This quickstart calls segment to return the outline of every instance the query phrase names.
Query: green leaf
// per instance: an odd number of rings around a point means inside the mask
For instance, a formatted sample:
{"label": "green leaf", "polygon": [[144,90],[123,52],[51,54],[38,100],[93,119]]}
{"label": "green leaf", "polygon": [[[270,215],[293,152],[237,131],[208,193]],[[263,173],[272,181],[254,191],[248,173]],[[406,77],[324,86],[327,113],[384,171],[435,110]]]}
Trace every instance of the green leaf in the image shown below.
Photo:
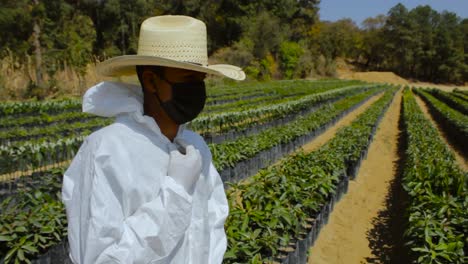
{"label": "green leaf", "polygon": [[5,260],[10,260],[14,253],[17,252],[18,248],[14,247],[15,248],[10,249],[7,253],[5,257]]}
{"label": "green leaf", "polygon": [[22,249],[18,249],[18,254],[17,255],[19,259],[19,260],[24,261],[25,260],[24,253]]}
{"label": "green leaf", "polygon": [[27,250],[28,252],[33,253],[37,253],[39,252],[37,248],[36,248],[30,244],[25,244],[27,245],[23,245],[22,248]]}
{"label": "green leaf", "polygon": [[5,241],[5,242],[13,240],[14,238],[10,236],[0,235],[0,241]]}
{"label": "green leaf", "polygon": [[440,244],[439,244],[434,248],[437,250],[438,250],[442,251],[447,249],[448,247],[448,245],[444,243]]}
{"label": "green leaf", "polygon": [[16,227],[15,230],[17,232],[27,232],[27,229],[23,226],[18,226],[20,227]]}
{"label": "green leaf", "polygon": [[227,251],[224,255],[224,259],[235,259],[237,257],[235,253],[231,251]]}
{"label": "green leaf", "polygon": [[412,251],[419,252],[430,252],[429,249],[428,249],[424,247],[425,248],[419,247],[417,248],[411,248]]}

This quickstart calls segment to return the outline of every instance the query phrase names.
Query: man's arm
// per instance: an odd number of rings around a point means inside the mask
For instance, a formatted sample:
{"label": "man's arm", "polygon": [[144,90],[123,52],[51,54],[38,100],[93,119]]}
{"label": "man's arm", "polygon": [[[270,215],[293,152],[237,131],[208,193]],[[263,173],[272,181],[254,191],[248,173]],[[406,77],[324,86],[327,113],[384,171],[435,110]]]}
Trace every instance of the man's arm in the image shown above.
{"label": "man's arm", "polygon": [[72,259],[75,263],[86,264],[113,263],[147,263],[151,260],[159,260],[165,264],[172,252],[178,248],[186,230],[190,223],[192,208],[192,197],[181,184],[177,183],[172,177],[165,176],[160,180],[161,185],[157,197],[141,206],[129,217],[123,216],[122,202],[116,194],[117,189],[109,179],[109,175],[105,175],[97,164],[102,164],[102,160],[98,162],[94,156],[95,147],[92,142],[85,142],[64,176],[63,195],[63,201],[66,206],[69,223],[69,239]]}
{"label": "man's arm", "polygon": [[224,188],[223,183],[219,174],[213,164],[213,163],[210,164],[209,173],[210,177],[214,180],[214,188],[212,193],[208,202],[208,207],[210,231],[210,254],[209,258],[210,260],[209,264],[215,264],[222,263],[223,259],[227,246],[227,241],[225,232],[224,228],[224,224],[229,212],[229,209]]}

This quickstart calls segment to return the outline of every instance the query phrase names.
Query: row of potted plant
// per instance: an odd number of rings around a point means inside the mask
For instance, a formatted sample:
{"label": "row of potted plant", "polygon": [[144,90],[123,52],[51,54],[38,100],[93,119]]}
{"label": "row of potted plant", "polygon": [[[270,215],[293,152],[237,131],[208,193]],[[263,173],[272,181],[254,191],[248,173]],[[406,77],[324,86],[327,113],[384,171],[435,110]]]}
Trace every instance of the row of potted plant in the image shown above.
{"label": "row of potted plant", "polygon": [[[350,168],[358,165],[352,162],[355,152],[365,153],[372,139],[373,134],[378,123],[394,96],[395,89],[389,89],[379,100],[374,103],[347,128],[338,132],[334,138],[316,151],[309,153],[300,153],[290,156],[279,164],[261,171],[244,182],[232,184],[228,192],[228,199],[230,203],[230,214],[226,223],[226,230],[228,237],[228,249],[225,256],[224,263],[261,263],[275,261],[285,263],[292,263],[296,260],[303,260],[308,248],[320,230],[320,225],[324,224],[333,204],[346,189],[348,178],[347,171],[354,171]],[[302,252],[302,256],[298,256],[297,251]]]}
{"label": "row of potted plant", "polygon": [[435,97],[445,103],[449,106],[465,115],[468,115],[468,100],[458,97],[452,92],[447,92],[440,90],[442,89],[431,88],[433,89],[428,89],[427,92],[428,92]]}
{"label": "row of potted plant", "polygon": [[[53,182],[46,185],[45,189],[26,191],[15,196],[15,204],[10,198],[4,201],[2,207],[2,219],[0,223],[0,250],[7,257],[3,260],[7,263],[16,261],[25,262],[45,253],[49,249],[62,242],[66,235],[66,218],[63,206],[58,200],[62,169],[54,172],[57,177],[49,177]],[[269,217],[268,212],[263,212],[249,208],[253,214],[257,211],[257,217],[264,217],[282,224],[286,223],[308,229],[312,224],[325,221],[331,205],[324,207],[319,204],[337,188],[336,182],[346,171],[346,162],[337,160],[338,156],[329,149],[324,149],[316,153],[314,170],[318,173],[334,171],[332,175],[322,179],[317,176],[317,181],[308,188],[295,190],[300,186],[280,184],[281,189],[275,190],[274,185],[264,189],[279,192],[286,191],[283,196],[289,200],[283,205],[287,208],[269,208],[274,217]],[[262,172],[251,181],[256,183],[258,179],[265,183],[273,184],[285,180],[284,176],[286,172],[293,172],[297,169],[303,170],[309,168],[306,163],[297,163],[299,159],[303,162],[310,162],[310,156],[305,154],[299,154],[282,163],[281,171],[285,172],[276,175],[270,174],[272,178],[268,179],[268,169]],[[319,210],[321,214],[315,220],[310,219],[300,223],[297,217],[290,214],[288,202],[299,201],[301,205],[294,205],[299,215],[302,206]],[[267,243],[269,239],[264,239],[260,231],[255,231],[249,236],[251,243],[259,244]],[[389,92],[367,111],[378,111],[382,112],[385,108],[382,103],[383,99],[389,101]],[[229,198],[232,208],[235,198],[232,194],[237,191],[231,190],[229,194]],[[298,181],[306,182],[307,178],[300,180],[301,176],[295,173],[294,178]],[[292,241],[292,237],[285,236],[287,245]],[[335,167],[337,161],[345,167],[339,169]],[[300,198],[308,192],[308,200]],[[289,227],[284,226],[284,232],[291,231]],[[365,120],[360,122],[370,123],[368,115]],[[229,262],[230,251],[225,255]],[[231,215],[237,215],[236,210],[232,210]],[[247,225],[239,223],[238,228]],[[228,237],[231,231],[228,225]],[[362,132],[355,134],[362,136]],[[265,200],[271,196],[264,196]],[[242,232],[236,234],[243,236]],[[345,190],[345,185],[340,189]],[[364,129],[360,125],[358,129]],[[297,233],[301,236],[301,230]],[[64,251],[67,247],[61,247]],[[66,256],[66,252],[60,255]],[[243,199],[248,199],[243,195]],[[259,256],[254,256],[253,260]]]}
{"label": "row of potted plant", "polygon": [[410,247],[415,263],[466,263],[467,242],[466,237],[468,233],[468,173],[461,170],[456,161],[452,152],[440,137],[435,127],[427,120],[418,106],[411,91],[406,89],[403,96],[402,109],[402,116],[404,127],[404,133],[406,141],[405,160],[403,176],[403,187],[409,196],[409,205],[407,212],[408,225],[405,232],[406,245]]}

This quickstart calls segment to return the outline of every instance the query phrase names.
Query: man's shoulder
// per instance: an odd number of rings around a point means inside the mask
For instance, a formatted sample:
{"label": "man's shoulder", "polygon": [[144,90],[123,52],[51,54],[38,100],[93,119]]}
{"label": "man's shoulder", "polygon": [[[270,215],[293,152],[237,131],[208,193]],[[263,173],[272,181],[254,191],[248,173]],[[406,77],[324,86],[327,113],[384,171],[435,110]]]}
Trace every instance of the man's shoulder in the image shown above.
{"label": "man's shoulder", "polygon": [[111,124],[101,128],[95,131],[89,135],[88,136],[86,140],[89,142],[95,143],[95,144],[99,145],[100,143],[104,143],[110,141],[114,141],[117,139],[124,137],[129,132],[127,127],[125,125],[115,122]]}

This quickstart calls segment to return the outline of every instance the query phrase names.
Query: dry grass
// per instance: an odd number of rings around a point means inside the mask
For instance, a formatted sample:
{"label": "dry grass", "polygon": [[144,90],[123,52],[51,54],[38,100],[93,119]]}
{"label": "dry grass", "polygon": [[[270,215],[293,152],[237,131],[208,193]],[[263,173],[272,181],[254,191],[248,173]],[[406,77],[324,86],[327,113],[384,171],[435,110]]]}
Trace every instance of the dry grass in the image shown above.
{"label": "dry grass", "polygon": [[26,66],[30,63],[20,64],[14,57],[10,55],[0,60],[0,98],[3,100],[16,99],[26,92],[27,87],[32,76],[28,74],[32,71]]}
{"label": "dry grass", "polygon": [[[105,78],[97,75],[95,69],[96,63],[90,63],[82,75],[74,68],[62,62],[58,63],[61,69],[57,71],[51,76],[47,75],[43,76],[45,85],[44,97],[48,99],[76,97],[81,97],[88,88],[101,81],[109,80],[133,83],[138,83],[136,76],[123,77],[119,78]],[[8,55],[0,59],[0,101],[15,101],[31,99],[31,91],[29,87],[31,83],[36,83],[36,77],[33,58],[30,55],[21,61],[10,52]],[[372,82],[399,84],[410,85],[420,87],[434,87],[449,91],[453,90],[456,87],[463,90],[468,90],[468,86],[442,85],[438,85],[429,83],[415,82],[408,81],[393,73],[389,72],[356,72],[352,66],[347,64],[342,60],[336,61],[336,77],[343,79],[355,79]],[[211,76],[206,80],[211,84],[221,84],[227,82],[223,78],[219,78],[215,76]],[[323,69],[325,76],[330,67],[328,70]]]}
{"label": "dry grass", "polygon": [[[31,91],[29,87],[32,83],[36,83],[37,79],[35,71],[33,59],[28,55],[25,60],[22,61],[10,54],[0,60],[0,101],[13,101],[31,99]],[[74,68],[64,63],[60,63],[60,70],[56,71],[53,75],[44,74],[44,96],[48,99],[68,97],[81,97],[89,87],[105,79],[98,77],[95,71],[95,64],[93,63],[88,65],[83,74],[81,74]]]}

